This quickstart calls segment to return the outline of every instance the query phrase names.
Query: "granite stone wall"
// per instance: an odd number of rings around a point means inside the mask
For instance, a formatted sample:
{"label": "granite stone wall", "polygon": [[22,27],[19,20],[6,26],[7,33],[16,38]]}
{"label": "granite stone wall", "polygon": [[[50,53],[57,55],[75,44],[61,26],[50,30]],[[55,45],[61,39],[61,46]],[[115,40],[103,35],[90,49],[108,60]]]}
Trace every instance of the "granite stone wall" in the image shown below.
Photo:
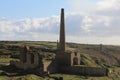
{"label": "granite stone wall", "polygon": [[62,67],[61,68],[59,71],[60,73],[71,74],[81,75],[85,75],[86,77],[86,75],[91,76],[107,76],[108,72],[108,69],[104,68],[94,67],[87,67],[77,66],[73,66],[67,67],[69,66],[65,67],[66,66]]}

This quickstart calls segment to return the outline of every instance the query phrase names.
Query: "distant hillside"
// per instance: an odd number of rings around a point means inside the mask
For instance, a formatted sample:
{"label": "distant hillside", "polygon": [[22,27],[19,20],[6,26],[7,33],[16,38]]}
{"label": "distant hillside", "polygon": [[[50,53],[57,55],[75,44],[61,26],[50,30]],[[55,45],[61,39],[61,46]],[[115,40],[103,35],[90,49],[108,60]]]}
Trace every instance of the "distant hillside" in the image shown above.
{"label": "distant hillside", "polygon": [[79,51],[82,55],[86,55],[85,54],[87,55],[99,65],[103,66],[107,65],[105,66],[113,66],[114,65],[119,66],[120,64],[120,46],[106,45],[96,45],[82,44],[68,43],[70,44],[66,44],[71,48],[74,48]]}
{"label": "distant hillside", "polygon": [[[67,51],[72,51],[76,50],[76,51],[80,52],[81,56],[81,63],[82,65],[91,66],[101,66],[105,67],[116,66],[120,66],[120,46],[106,45],[97,45],[81,44],[71,43],[67,43],[66,46],[67,47]],[[42,42],[36,41],[0,41],[0,54],[1,56],[6,55],[6,56],[11,55],[9,56],[14,55],[19,55],[20,51],[19,51],[22,46],[25,45],[31,46],[31,49],[35,49],[37,52],[37,50],[41,50],[44,55],[45,58],[47,59],[47,58],[51,59],[53,58],[55,53],[56,53],[56,48],[57,46],[55,42],[44,42],[40,41]]]}

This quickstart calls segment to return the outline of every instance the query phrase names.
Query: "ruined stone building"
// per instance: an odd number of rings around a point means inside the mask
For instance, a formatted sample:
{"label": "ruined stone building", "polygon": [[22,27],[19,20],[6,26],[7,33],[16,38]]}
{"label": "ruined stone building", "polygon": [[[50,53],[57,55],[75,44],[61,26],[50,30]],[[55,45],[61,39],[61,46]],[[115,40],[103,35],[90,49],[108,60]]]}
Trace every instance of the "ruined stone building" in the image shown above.
{"label": "ruined stone building", "polygon": [[35,73],[43,74],[43,68],[42,57],[37,53],[31,53],[29,47],[30,46],[23,46],[23,47],[20,51],[20,61],[12,61],[11,60],[10,65],[13,65],[18,68],[26,70],[30,70],[34,72]]}
{"label": "ruined stone building", "polygon": [[54,73],[62,73],[71,74],[88,75],[99,76],[103,76],[107,75],[108,71],[106,68],[90,67],[86,67],[80,66],[80,53],[76,51],[68,53],[66,51],[65,42],[66,44],[65,39],[65,27],[64,14],[64,10],[62,7],[61,12],[60,29],[60,33],[59,42],[57,44],[57,52],[54,60],[49,62],[42,62],[42,58],[39,54],[35,53],[34,54],[29,52],[29,48],[28,46],[24,46],[22,50],[21,49],[20,58],[20,62],[11,61],[11,65],[13,65],[17,67],[18,68],[25,69],[26,71],[26,69],[35,71],[41,74],[45,71],[45,72]]}

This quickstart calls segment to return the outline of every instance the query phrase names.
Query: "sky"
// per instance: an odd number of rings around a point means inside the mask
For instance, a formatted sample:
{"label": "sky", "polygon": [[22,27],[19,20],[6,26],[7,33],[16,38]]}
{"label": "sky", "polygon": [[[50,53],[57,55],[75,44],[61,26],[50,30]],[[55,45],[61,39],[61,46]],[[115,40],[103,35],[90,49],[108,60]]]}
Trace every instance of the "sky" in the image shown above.
{"label": "sky", "polygon": [[89,44],[101,44],[116,45],[120,45],[120,18],[120,0],[33,0],[0,0],[0,41],[4,40],[19,41],[23,40],[40,41],[57,41],[59,38],[60,17],[60,12],[61,8],[64,8],[65,12],[65,20],[66,36],[66,40],[67,42],[71,42]]}

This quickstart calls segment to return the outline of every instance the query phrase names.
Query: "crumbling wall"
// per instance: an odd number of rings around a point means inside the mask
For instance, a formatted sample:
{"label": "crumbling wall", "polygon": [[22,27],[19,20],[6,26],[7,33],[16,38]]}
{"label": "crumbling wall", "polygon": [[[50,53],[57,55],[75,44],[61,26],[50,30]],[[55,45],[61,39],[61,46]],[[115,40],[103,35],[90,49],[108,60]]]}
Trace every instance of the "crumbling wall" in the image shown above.
{"label": "crumbling wall", "polygon": [[27,54],[27,56],[26,60],[27,58],[26,62],[18,61],[20,62],[16,61],[10,61],[10,64],[16,66],[17,68],[26,69],[24,70],[29,69],[35,68],[41,64],[42,64],[42,63],[41,59],[37,53],[35,54],[34,55],[34,61],[33,59],[34,62],[32,64],[31,59],[31,54]]}
{"label": "crumbling wall", "polygon": [[62,69],[59,69],[60,71],[60,73],[73,74],[79,75],[83,75],[87,76],[85,75],[92,76],[107,76],[108,72],[108,69],[104,68],[94,67],[87,67],[77,66],[73,66],[67,67],[69,66],[65,67],[66,66],[60,68]]}
{"label": "crumbling wall", "polygon": [[74,60],[76,57],[77,61],[77,65],[80,65],[80,53],[76,52],[72,52],[71,55],[71,66],[75,65],[74,64]]}

